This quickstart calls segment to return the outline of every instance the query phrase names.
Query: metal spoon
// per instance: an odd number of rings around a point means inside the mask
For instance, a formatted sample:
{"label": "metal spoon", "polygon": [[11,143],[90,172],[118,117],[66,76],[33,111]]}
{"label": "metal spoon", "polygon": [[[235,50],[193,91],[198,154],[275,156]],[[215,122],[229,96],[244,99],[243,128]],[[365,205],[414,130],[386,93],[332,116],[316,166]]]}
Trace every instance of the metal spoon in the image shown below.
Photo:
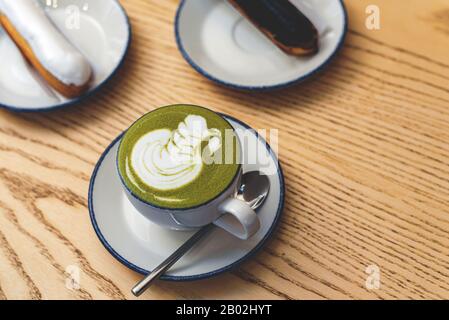
{"label": "metal spoon", "polygon": [[[215,228],[214,223],[203,227],[190,238],[170,256],[158,266],[142,280],[133,287],[132,292],[135,296],[139,296],[148,289],[155,280],[156,280],[168,270],[208,233]],[[242,177],[241,185],[237,193],[236,198],[246,202],[255,210],[261,206],[267,197],[270,187],[269,180],[267,176],[258,171],[253,171],[244,174]]]}

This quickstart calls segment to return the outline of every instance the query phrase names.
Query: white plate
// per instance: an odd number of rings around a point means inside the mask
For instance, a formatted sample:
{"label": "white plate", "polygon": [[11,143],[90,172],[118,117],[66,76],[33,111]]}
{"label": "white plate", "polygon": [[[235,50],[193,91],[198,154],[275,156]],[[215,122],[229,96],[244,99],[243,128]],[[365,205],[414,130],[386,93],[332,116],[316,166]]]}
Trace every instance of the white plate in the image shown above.
{"label": "white plate", "polygon": [[[108,147],[100,159],[92,175],[89,193],[89,210],[93,226],[100,240],[109,252],[122,263],[135,271],[145,274],[152,270],[173,252],[192,235],[192,231],[175,231],[162,228],[143,218],[130,203],[122,188],[116,167],[116,154],[121,135]],[[186,280],[196,280],[210,277],[229,270],[250,257],[265,243],[272,234],[280,218],[284,203],[284,182],[282,172],[275,154],[262,138],[254,131],[248,131],[248,126],[229,116],[225,116],[235,128],[240,130],[236,132],[242,141],[243,154],[248,155],[243,166],[244,172],[259,170],[268,175],[271,183],[270,192],[265,203],[258,211],[261,222],[261,229],[250,239],[246,241],[240,240],[217,228],[179,261],[172,268],[162,279],[179,281]],[[245,132],[249,133],[244,137]]]}
{"label": "white plate", "polygon": [[289,56],[279,49],[225,0],[182,0],[178,10],[175,25],[178,46],[184,57],[194,69],[209,79],[226,86],[248,90],[264,90],[284,87],[303,80],[314,74],[328,64],[343,44],[347,29],[347,15],[343,2],[339,0],[291,0],[316,26],[320,34],[320,52],[310,57],[299,57]]}
{"label": "white plate", "polygon": [[[87,57],[94,71],[94,77],[90,91],[81,97],[70,100],[63,97],[50,88],[44,82],[27,63],[18,49],[2,28],[0,26],[0,59],[1,63],[0,72],[0,106],[16,111],[39,111],[53,109],[72,104],[91,94],[105,84],[115,73],[125,58],[131,39],[131,27],[126,13],[118,1],[114,0],[52,0],[52,3],[56,3],[58,7],[45,6],[48,15],[65,36]],[[73,22],[79,12],[79,29]],[[47,0],[40,0],[44,5]]]}

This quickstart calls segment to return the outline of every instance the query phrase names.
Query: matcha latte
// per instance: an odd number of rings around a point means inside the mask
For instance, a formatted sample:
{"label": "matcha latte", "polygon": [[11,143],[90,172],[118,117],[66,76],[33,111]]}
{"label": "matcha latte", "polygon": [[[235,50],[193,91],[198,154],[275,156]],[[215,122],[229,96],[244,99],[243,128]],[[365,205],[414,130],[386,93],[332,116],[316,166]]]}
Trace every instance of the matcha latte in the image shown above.
{"label": "matcha latte", "polygon": [[241,168],[238,162],[240,149],[238,140],[231,125],[219,115],[205,108],[189,105],[174,105],[160,108],[147,114],[134,123],[128,130],[124,136],[119,147],[117,163],[120,174],[127,188],[136,196],[142,200],[156,206],[171,209],[181,209],[194,207],[205,203],[215,198],[228,188],[237,176]]}

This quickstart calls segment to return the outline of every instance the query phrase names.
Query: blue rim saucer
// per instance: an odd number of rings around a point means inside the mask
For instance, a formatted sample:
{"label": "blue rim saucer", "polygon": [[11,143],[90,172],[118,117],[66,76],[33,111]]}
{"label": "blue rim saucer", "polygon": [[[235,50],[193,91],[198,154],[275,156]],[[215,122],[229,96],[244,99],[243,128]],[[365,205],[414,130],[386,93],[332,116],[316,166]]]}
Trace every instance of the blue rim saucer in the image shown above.
{"label": "blue rim saucer", "polygon": [[[327,67],[332,61],[343,46],[346,36],[348,28],[348,15],[343,0],[333,0],[339,7],[341,14],[339,18],[342,22],[341,30],[338,39],[332,40],[335,44],[334,49],[325,56],[316,67],[306,72],[297,72],[296,77],[285,81],[278,80],[277,83],[265,84],[247,84],[239,83],[240,80],[238,75],[233,75],[231,80],[227,79],[223,74],[220,77],[217,70],[224,66],[215,66],[216,62],[210,62],[214,59],[207,55],[211,53],[211,49],[202,49],[201,37],[205,37],[198,22],[193,23],[185,23],[186,26],[195,26],[191,28],[198,28],[188,31],[182,33],[182,15],[185,10],[186,4],[193,0],[182,0],[178,8],[175,19],[175,36],[178,48],[184,58],[194,70],[206,78],[223,86],[235,89],[249,91],[265,91],[285,88],[295,84],[300,83],[310,78]],[[208,13],[200,12],[196,20],[201,20],[203,15]],[[308,63],[308,58],[298,58],[306,64]],[[224,17],[224,21],[230,20],[230,17]],[[222,1],[220,0],[204,0],[207,1]],[[190,17],[186,20],[191,21],[193,17]],[[189,36],[194,33],[197,36]],[[263,75],[255,77],[263,78]],[[320,7],[319,3],[314,6]],[[309,1],[312,4],[314,0]],[[231,29],[236,27],[232,25]],[[271,77],[267,75],[264,77]]]}
{"label": "blue rim saucer", "polygon": [[[117,8],[124,19],[126,26],[125,25],[127,37],[124,43],[123,49],[117,63],[114,68],[109,71],[107,76],[103,80],[97,84],[87,92],[79,97],[51,105],[39,107],[28,107],[18,106],[10,104],[0,102],[0,107],[14,112],[22,112],[26,113],[37,112],[43,112],[50,111],[74,105],[79,103],[90,97],[95,94],[109,83],[111,79],[115,76],[122,66],[128,53],[132,39],[132,29],[129,17],[126,12],[124,8],[118,0],[111,0],[117,7]],[[84,1],[88,4],[88,0]]]}
{"label": "blue rim saucer", "polygon": [[[175,231],[164,229],[144,220],[135,210],[126,198],[123,190],[114,190],[122,187],[115,169],[115,154],[110,154],[116,150],[123,133],[108,146],[100,158],[93,172],[89,187],[88,204],[91,221],[98,238],[111,255],[124,265],[140,274],[148,274],[152,268],[142,266],[145,264],[155,266],[170,254],[192,234],[191,232]],[[165,275],[160,279],[172,281],[188,281],[209,278],[231,270],[252,257],[262,248],[273,234],[279,223],[283,211],[285,195],[284,176],[280,165],[272,149],[256,131],[252,131],[258,147],[261,143],[265,146],[264,150],[268,152],[270,164],[275,168],[276,174],[271,175],[270,179],[276,187],[271,191],[265,204],[257,211],[262,223],[261,230],[252,238],[246,241],[238,240],[222,230],[217,228],[203,241],[186,255],[192,257],[184,257]],[[236,128],[251,129],[248,125],[230,116],[222,115]],[[101,201],[110,201],[114,204],[106,204]],[[114,208],[116,212],[110,211],[107,206]],[[137,227],[131,222],[137,219]],[[258,168],[250,167],[246,169],[255,170]],[[101,186],[110,190],[102,191]],[[133,247],[128,246],[125,242],[129,242]],[[141,257],[152,250],[146,257]],[[168,246],[162,249],[158,246]],[[229,253],[230,258],[224,256]],[[101,182],[102,178],[108,181]],[[101,185],[96,189],[96,184]],[[125,200],[116,200],[120,198]]]}

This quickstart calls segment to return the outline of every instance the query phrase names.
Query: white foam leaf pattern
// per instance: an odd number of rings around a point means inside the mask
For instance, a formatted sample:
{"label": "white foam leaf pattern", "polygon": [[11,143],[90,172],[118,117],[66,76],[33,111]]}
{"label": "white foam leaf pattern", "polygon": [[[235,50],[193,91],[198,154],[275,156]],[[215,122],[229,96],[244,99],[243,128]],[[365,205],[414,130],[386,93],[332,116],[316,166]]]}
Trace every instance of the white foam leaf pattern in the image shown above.
{"label": "white foam leaf pattern", "polygon": [[218,151],[221,147],[221,134],[220,130],[213,128],[209,130],[206,119],[197,115],[188,115],[183,122],[179,123],[177,129],[172,131],[168,129],[160,129],[152,131],[146,134],[139,139],[133,148],[131,158],[132,167],[140,179],[146,184],[154,189],[163,190],[171,190],[179,188],[195,180],[200,174],[204,164],[202,157],[202,152],[201,148],[202,142],[207,141],[208,150],[212,155]]}

